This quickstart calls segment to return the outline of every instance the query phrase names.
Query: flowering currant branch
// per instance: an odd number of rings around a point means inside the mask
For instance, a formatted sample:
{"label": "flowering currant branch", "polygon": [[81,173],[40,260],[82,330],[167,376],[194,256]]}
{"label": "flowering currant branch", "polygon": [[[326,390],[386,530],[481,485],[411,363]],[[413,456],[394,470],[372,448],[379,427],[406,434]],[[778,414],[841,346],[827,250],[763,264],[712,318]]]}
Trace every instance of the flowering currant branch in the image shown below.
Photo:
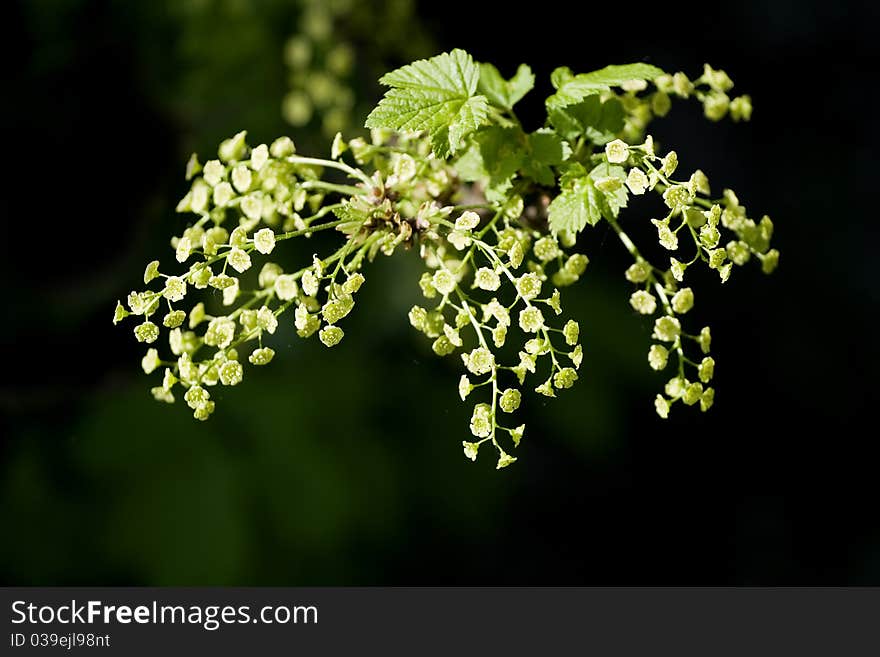
{"label": "flowering currant branch", "polygon": [[[556,92],[547,99],[546,125],[525,133],[512,107],[533,86],[534,78],[525,64],[507,81],[492,65],[475,63],[467,53],[457,50],[392,71],[380,81],[391,88],[367,119],[371,140],[334,138],[329,159],[300,156],[289,137],[250,147],[243,132],[221,143],[217,157],[202,165],[194,155],[186,168],[191,187],[176,209],[194,218],[173,243],[175,273],[153,260],[143,274],[146,288],[117,303],[114,322],[138,315],[135,339],[149,345],[142,370],[163,375],[152,391],[157,400],[172,403],[180,392],[197,419],[206,420],[216,409],[209,389],[241,383],[246,363],[263,367],[275,356],[262,338],[289,324],[304,339],[316,334],[325,347],[335,347],[344,337],[343,321],[355,307],[365,263],[403,248],[416,248],[426,267],[418,283],[430,307],[416,305],[408,312],[411,325],[432,340],[432,348],[440,357],[458,353],[465,368],[458,385],[460,399],[476,398],[469,425],[473,440],[462,441],[465,455],[475,461],[481,447],[490,443],[500,469],[517,460],[511,455],[524,436],[525,426],[504,419],[518,410],[525,386],[548,398],[575,385],[584,355],[578,322],[562,316],[561,289],[583,278],[590,259],[572,249],[584,228],[606,220],[634,260],[624,276],[638,288],[629,297],[635,312],[656,317],[647,361],[655,371],[665,370],[674,357],[674,373],[655,400],[655,411],[664,419],[677,401],[709,410],[714,400],[710,328],[687,334],[680,322],[694,306],[694,289],[684,285],[686,270],[703,262],[726,283],[733,269],[755,258],[767,274],[775,268],[780,254],[769,246],[774,226],[768,217],[753,221],[730,189],[713,199],[706,175],[697,169],[686,180],[674,178],[679,162],[674,150],[658,156],[653,138],[644,134],[649,121],[670,111],[671,96],[699,99],[709,119],[749,120],[752,106],[747,95],[729,100],[730,78],[707,66],[696,81],[643,64],[610,67],[580,75],[559,68],[551,76]],[[689,240],[693,254],[671,258],[667,268],[648,261],[620,225],[629,197],[657,193],[668,212],[653,220],[660,246],[678,255]],[[339,248],[287,272],[269,258],[283,241],[333,230],[341,235]],[[163,329],[167,329],[167,351],[157,345]]]}

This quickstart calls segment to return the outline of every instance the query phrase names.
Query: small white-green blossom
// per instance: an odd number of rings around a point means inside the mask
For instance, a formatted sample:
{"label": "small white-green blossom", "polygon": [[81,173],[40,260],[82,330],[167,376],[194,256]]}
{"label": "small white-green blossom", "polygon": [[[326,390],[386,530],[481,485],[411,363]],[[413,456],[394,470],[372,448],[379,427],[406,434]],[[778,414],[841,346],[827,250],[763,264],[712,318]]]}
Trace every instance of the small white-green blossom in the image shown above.
{"label": "small white-green blossom", "polygon": [[471,383],[469,379],[466,375],[462,375],[459,381],[458,390],[460,398],[464,401],[473,389],[474,387]]}
{"label": "small white-green blossom", "polygon": [[573,320],[568,320],[563,328],[563,333],[566,343],[571,346],[575,345],[578,341],[579,337],[579,324]]}
{"label": "small white-green blossom", "polygon": [[227,261],[230,266],[238,272],[242,273],[250,268],[252,264],[251,259],[247,252],[239,248],[233,248],[227,256]]}
{"label": "small white-green blossom", "polygon": [[523,274],[517,281],[517,291],[523,299],[530,300],[535,298],[540,295],[541,289],[541,281],[536,274],[529,272],[531,273]]}
{"label": "small white-green blossom", "polygon": [[555,386],[560,389],[566,389],[572,387],[578,378],[577,372],[572,368],[565,367],[561,369],[555,374],[553,382]]}
{"label": "small white-green blossom", "polygon": [[636,195],[644,194],[648,188],[649,182],[648,178],[642,170],[637,168],[631,168],[626,179],[626,184],[632,193]]}
{"label": "small white-green blossom", "polygon": [[519,326],[527,333],[536,333],[544,327],[544,320],[542,312],[537,307],[531,306],[520,312],[519,319]]}
{"label": "small white-green blossom", "polygon": [[308,270],[302,275],[301,282],[303,291],[307,296],[312,297],[317,294],[319,286],[319,279],[312,270]]}
{"label": "small white-green blossom", "polygon": [[158,352],[155,348],[149,348],[141,363],[143,371],[147,374],[150,374],[158,368],[161,364]]}
{"label": "small white-green blossom", "polygon": [[481,289],[489,291],[494,291],[498,290],[501,284],[500,278],[496,272],[486,267],[481,267],[476,272],[474,276],[474,282],[475,286]]}
{"label": "small white-green blossom", "polygon": [[632,308],[641,314],[652,314],[656,311],[657,305],[656,298],[650,293],[645,290],[639,290],[630,295],[630,304]]}
{"label": "small white-green blossom", "polygon": [[511,413],[515,411],[519,408],[521,401],[521,394],[519,390],[512,388],[507,388],[501,395],[499,399],[499,404],[502,410],[507,413]]}
{"label": "small white-green blossom", "polygon": [[243,377],[243,367],[238,361],[232,360],[228,360],[219,367],[219,377],[222,384],[228,386],[236,385],[242,381]]}
{"label": "small white-green blossom", "polygon": [[629,156],[629,148],[626,143],[619,139],[616,139],[605,145],[605,152],[608,162],[615,164],[618,164],[626,162]]}
{"label": "small white-green blossom", "polygon": [[272,334],[274,333],[278,325],[278,321],[274,312],[266,306],[262,306],[257,313],[257,325],[259,329],[264,330]]}
{"label": "small white-green blossom", "polygon": [[326,347],[332,347],[338,344],[344,336],[344,332],[340,327],[329,325],[323,328],[319,333],[319,339]]}
{"label": "small white-green blossom", "polygon": [[155,342],[158,338],[160,333],[159,328],[157,325],[150,321],[146,321],[134,328],[134,333],[138,342],[151,343]]}
{"label": "small white-green blossom", "polygon": [[295,277],[293,275],[281,274],[276,277],[274,281],[273,288],[276,295],[281,301],[288,301],[294,299],[298,293],[298,288]]}
{"label": "small white-green blossom", "polygon": [[263,254],[269,254],[274,250],[276,243],[274,232],[269,228],[263,228],[255,233],[254,238],[254,244],[257,251]]}
{"label": "small white-green blossom", "polygon": [[686,313],[691,310],[694,304],[694,295],[691,288],[682,288],[672,297],[671,302],[672,307],[675,312],[681,314]]}
{"label": "small white-green blossom", "polygon": [[433,287],[439,292],[444,295],[450,294],[456,287],[456,281],[451,272],[445,269],[439,269],[433,274],[432,281]]}
{"label": "small white-green blossom", "polygon": [[670,316],[664,316],[657,319],[654,326],[653,337],[656,339],[667,342],[672,342],[677,339],[681,332],[681,326],[678,319]]}
{"label": "small white-green blossom", "polygon": [[648,355],[648,360],[651,368],[658,371],[662,370],[667,366],[669,351],[661,345],[655,344],[651,346]]}
{"label": "small white-green blossom", "polygon": [[715,360],[710,356],[703,358],[698,368],[698,376],[703,383],[707,383],[714,377]]}
{"label": "small white-green blossom", "polygon": [[259,366],[269,364],[274,357],[275,353],[273,349],[266,347],[253,350],[248,359],[251,364]]}
{"label": "small white-green blossom", "polygon": [[494,368],[494,354],[484,347],[477,347],[469,353],[463,355],[465,365],[470,372],[475,375],[479,375],[486,374]]}
{"label": "small white-green blossom", "polygon": [[467,231],[472,230],[478,226],[480,222],[480,218],[478,214],[472,211],[465,211],[455,220],[455,229],[462,231]]}

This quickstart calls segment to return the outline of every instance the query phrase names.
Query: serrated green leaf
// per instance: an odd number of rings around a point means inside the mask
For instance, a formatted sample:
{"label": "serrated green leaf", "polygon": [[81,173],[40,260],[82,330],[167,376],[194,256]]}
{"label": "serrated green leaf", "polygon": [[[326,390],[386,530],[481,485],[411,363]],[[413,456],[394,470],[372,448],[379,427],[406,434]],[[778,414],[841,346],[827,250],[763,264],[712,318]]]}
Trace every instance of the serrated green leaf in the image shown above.
{"label": "serrated green leaf", "polygon": [[559,75],[555,70],[553,79],[557,89],[556,93],[547,98],[546,104],[548,108],[562,108],[579,102],[588,96],[596,94],[613,86],[618,86],[630,80],[649,80],[665,73],[660,69],[651,65],[639,63],[624,65],[611,65],[599,70],[569,77],[570,71],[563,70]]}
{"label": "serrated green leaf", "polygon": [[598,95],[591,95],[580,102],[563,108],[549,108],[548,113],[551,125],[562,135],[567,139],[572,140],[583,135],[596,144],[601,145],[613,140],[618,133],[623,129],[625,113],[621,102],[615,98],[610,98],[603,102]]}
{"label": "serrated green leaf", "polygon": [[517,72],[509,81],[505,81],[496,67],[491,64],[481,63],[478,90],[488,98],[490,102],[504,109],[510,109],[529,91],[534,87],[535,76],[528,65],[522,64],[518,67]]}
{"label": "serrated green leaf", "polygon": [[550,229],[555,235],[564,230],[575,234],[583,230],[587,224],[594,225],[600,221],[602,217],[599,201],[601,194],[594,186],[592,180],[588,178],[580,178],[568,189],[560,193],[551,203],[548,209],[548,216]]}
{"label": "serrated green leaf", "polygon": [[555,177],[551,168],[564,162],[571,155],[571,149],[568,143],[562,137],[552,130],[545,128],[528,135],[528,141],[530,152],[530,156],[523,167],[525,175],[531,178],[540,184],[549,186],[554,184]]}
{"label": "serrated green leaf", "polygon": [[457,49],[426,60],[420,60],[391,72],[381,78],[380,82],[391,87],[367,119],[365,126],[369,128],[384,128],[407,132],[428,131],[435,151],[442,158],[457,151],[463,144],[467,135],[487,121],[488,102],[485,96],[476,94],[480,70],[469,54],[462,50]]}

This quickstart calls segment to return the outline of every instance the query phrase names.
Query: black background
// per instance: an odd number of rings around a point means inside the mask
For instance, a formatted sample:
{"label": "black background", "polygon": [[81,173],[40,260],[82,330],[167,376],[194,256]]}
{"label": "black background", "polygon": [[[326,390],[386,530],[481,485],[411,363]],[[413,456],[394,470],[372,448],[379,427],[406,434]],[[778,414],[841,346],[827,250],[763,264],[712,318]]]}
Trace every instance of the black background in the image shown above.
{"label": "black background", "polygon": [[[3,288],[0,475],[0,580],[10,584],[880,584],[876,408],[877,219],[876,214],[878,11],[873,3],[772,2],[690,5],[650,3],[532,4],[424,3],[417,10],[438,51],[460,46],[509,75],[522,60],[532,65],[539,82],[519,111],[525,125],[540,126],[550,70],[561,64],[583,71],[638,59],[697,77],[704,61],[725,69],[756,106],[751,124],[706,123],[697,104],[680,103],[650,131],[680,156],[682,171],[702,168],[716,188],[732,186],[753,215],[773,217],[782,261],[772,278],[751,267],[736,270],[728,285],[700,279],[694,316],[713,327],[718,397],[710,414],[681,410],[664,423],[653,414],[651,399],[661,380],[645,370],[650,324],[627,309],[626,253],[604,227],[583,235],[592,273],[567,297],[585,332],[586,363],[580,384],[563,400],[526,402],[529,432],[514,466],[496,474],[487,458],[474,466],[459,455],[469,413],[455,398],[456,368],[435,358],[406,325],[405,309],[418,301],[412,258],[379,263],[347,342],[329,354],[314,342],[291,341],[294,355],[237,389],[208,425],[194,425],[185,409],[159,407],[150,400],[131,333],[109,323],[115,300],[138,284],[143,264],[160,253],[179,224],[172,207],[184,190],[182,168],[190,149],[205,151],[232,132],[248,126],[258,141],[286,132],[276,105],[285,85],[279,45],[296,23],[268,22],[261,51],[202,90],[187,83],[185,65],[208,71],[233,58],[237,41],[227,39],[182,58],[177,23],[151,3],[35,2],[5,4],[4,84]],[[650,233],[636,206],[630,222],[636,236]]]}

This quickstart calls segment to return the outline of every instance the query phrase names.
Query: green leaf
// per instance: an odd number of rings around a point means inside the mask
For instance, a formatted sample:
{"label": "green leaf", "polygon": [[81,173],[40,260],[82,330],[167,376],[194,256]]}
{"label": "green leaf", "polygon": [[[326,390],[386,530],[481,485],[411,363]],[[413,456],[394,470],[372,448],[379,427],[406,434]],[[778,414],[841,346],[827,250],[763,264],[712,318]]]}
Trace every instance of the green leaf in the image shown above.
{"label": "green leaf", "polygon": [[549,97],[546,102],[548,108],[562,108],[579,102],[588,96],[596,94],[613,86],[618,86],[630,80],[650,80],[664,74],[663,70],[651,65],[639,63],[624,65],[611,65],[593,72],[570,76],[570,71],[560,70],[555,71],[553,79],[557,87],[557,92]]}
{"label": "green leaf", "polygon": [[625,113],[621,102],[616,98],[610,98],[603,102],[598,95],[591,95],[580,102],[563,108],[551,108],[547,110],[551,125],[567,139],[572,140],[584,135],[594,143],[601,145],[613,140],[618,133],[623,129]]}
{"label": "green leaf", "polygon": [[530,177],[540,184],[548,186],[553,185],[555,177],[550,167],[558,165],[567,160],[571,153],[571,149],[568,143],[553,130],[544,128],[528,135],[528,143],[531,157],[527,159],[523,168],[526,176]]}
{"label": "green leaf", "polygon": [[599,204],[601,193],[595,188],[591,179],[584,177],[575,181],[571,188],[560,193],[551,203],[548,209],[549,226],[555,235],[562,231],[568,231],[574,234],[584,229],[587,224],[594,225],[600,221],[602,216]]}
{"label": "green leaf", "polygon": [[604,193],[597,190],[601,197],[599,204],[600,210],[603,216],[610,220],[616,219],[621,209],[627,207],[628,193],[625,184],[626,176],[626,172],[624,168],[618,165],[611,165],[607,163],[598,164],[589,174],[590,179],[594,181],[601,178],[610,177],[618,178],[621,182],[621,187],[612,193]]}
{"label": "green leaf", "polygon": [[381,78],[379,82],[391,87],[364,123],[367,128],[384,128],[406,132],[427,131],[430,135],[435,152],[442,158],[454,153],[462,146],[467,135],[487,121],[488,101],[486,97],[476,94],[480,70],[469,54],[462,50],[457,49],[426,60],[420,60],[391,72]]}
{"label": "green leaf", "polygon": [[505,81],[496,67],[492,64],[480,63],[480,76],[478,90],[488,98],[490,102],[505,109],[510,109],[529,91],[534,87],[535,77],[528,65],[522,63],[518,68],[516,73],[509,81]]}
{"label": "green leaf", "polygon": [[508,128],[491,126],[480,129],[472,135],[470,145],[456,163],[456,169],[465,181],[475,181],[479,180],[485,183],[488,200],[498,200],[497,195],[509,188],[512,179],[522,164],[525,156],[525,136],[519,128]]}
{"label": "green leaf", "polygon": [[[551,203],[548,209],[550,229],[555,233],[565,230],[574,233],[581,231],[587,224],[594,226],[604,217],[610,221],[616,219],[621,209],[627,206],[628,194],[624,184],[626,173],[623,167],[606,163],[598,165],[588,173],[578,162],[567,167],[560,180],[561,192]],[[595,187],[595,181],[607,177],[618,178],[621,182],[621,187],[611,193],[604,193]]]}

